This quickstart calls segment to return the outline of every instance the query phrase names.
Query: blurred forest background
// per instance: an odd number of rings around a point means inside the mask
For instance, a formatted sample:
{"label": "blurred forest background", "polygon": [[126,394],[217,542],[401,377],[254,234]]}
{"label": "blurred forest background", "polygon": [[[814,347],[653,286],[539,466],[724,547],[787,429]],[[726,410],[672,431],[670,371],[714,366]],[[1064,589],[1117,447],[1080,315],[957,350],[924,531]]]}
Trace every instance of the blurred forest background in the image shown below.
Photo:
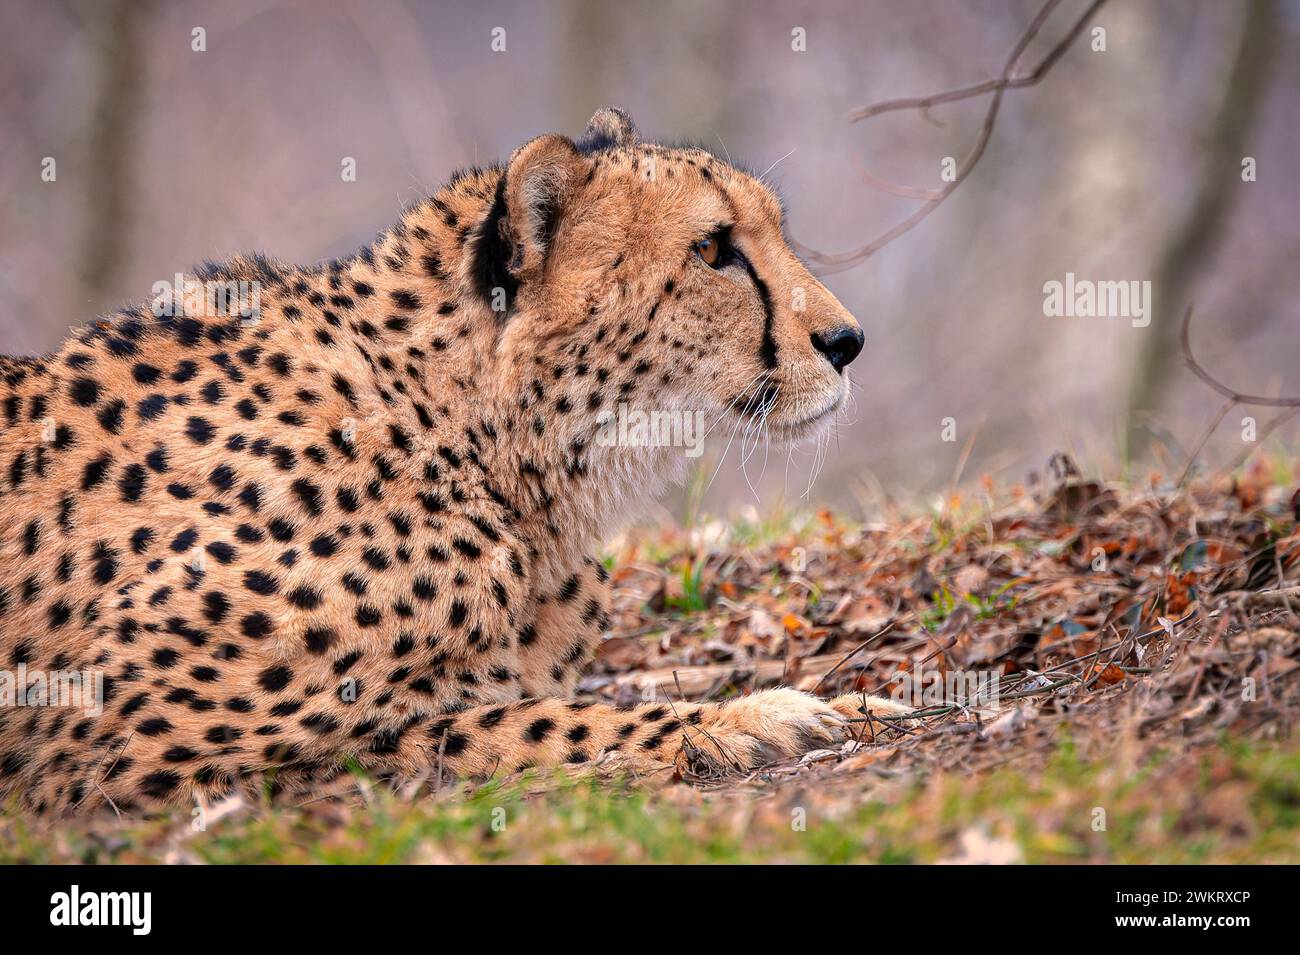
{"label": "blurred forest background", "polygon": [[[850,109],[885,98],[933,93],[995,77],[1040,0],[869,0],[717,2],[713,0],[421,3],[410,0],[240,0],[220,4],[134,0],[0,0],[0,345],[6,353],[41,353],[96,314],[149,296],[152,285],[203,260],[256,249],[301,264],[352,252],[460,166],[505,158],[514,146],[546,130],[577,134],[596,106],[627,108],[647,139],[694,140],[770,176],[786,198],[793,237],[834,253],[862,245],[912,212],[918,202],[871,187],[862,172],[922,189],[937,189],[942,157],[963,157],[978,136],[986,99],[848,123]],[[825,281],[865,326],[868,347],[853,369],[858,401],[810,495],[812,501],[875,507],[882,495],[905,501],[946,486],[969,443],[965,474],[1018,483],[1057,450],[1069,451],[1087,474],[1118,477],[1141,448],[1140,477],[1150,463],[1175,475],[1221,400],[1182,369],[1177,340],[1182,310],[1195,299],[1197,356],[1224,381],[1252,393],[1300,393],[1300,2],[1110,0],[1091,25],[1106,28],[1106,52],[1093,52],[1086,33],[1038,86],[1007,93],[989,149],[968,180],[926,221],[860,266]],[[1045,318],[1042,285],[1070,273],[1093,280],[1152,280],[1155,318],[1147,329],[1118,318]],[[765,506],[802,497],[812,454],[763,454],[749,460],[749,475]],[[708,494],[714,507],[755,501],[733,452]],[[1031,66],[1084,8],[1083,0],[1068,0],[1023,61]],[[1244,448],[1235,411],[1206,450],[1208,460],[1230,460]],[[1257,160],[1258,182],[1242,182],[1241,157]],[[941,441],[941,419],[956,418],[957,442]],[[1294,420],[1272,437],[1294,445],[1300,431]],[[356,157],[357,181],[342,182],[340,162]],[[56,158],[57,181],[41,181],[43,158]],[[806,51],[791,49],[794,28],[806,30]],[[505,28],[505,52],[491,48],[496,27]],[[192,50],[194,28],[204,29],[206,51]]]}

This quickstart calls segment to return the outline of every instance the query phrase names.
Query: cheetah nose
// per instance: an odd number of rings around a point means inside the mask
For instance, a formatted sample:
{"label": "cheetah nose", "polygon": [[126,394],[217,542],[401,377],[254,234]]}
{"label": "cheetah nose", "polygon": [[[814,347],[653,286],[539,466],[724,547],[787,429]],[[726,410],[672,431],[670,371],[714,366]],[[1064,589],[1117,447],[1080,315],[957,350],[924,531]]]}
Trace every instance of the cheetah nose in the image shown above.
{"label": "cheetah nose", "polygon": [[824,332],[813,332],[810,337],[814,348],[826,356],[838,374],[859,355],[863,345],[864,335],[861,329],[853,326],[843,326]]}

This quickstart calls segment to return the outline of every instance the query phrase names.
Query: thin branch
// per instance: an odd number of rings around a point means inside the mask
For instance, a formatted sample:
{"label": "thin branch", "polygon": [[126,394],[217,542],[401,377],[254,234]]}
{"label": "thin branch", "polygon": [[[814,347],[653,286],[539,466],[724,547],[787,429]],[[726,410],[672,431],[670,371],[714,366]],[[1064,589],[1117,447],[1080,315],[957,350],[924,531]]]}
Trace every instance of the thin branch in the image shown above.
{"label": "thin branch", "polygon": [[1186,464],[1177,485],[1182,488],[1190,474],[1193,464],[1208,441],[1225,417],[1238,404],[1235,399],[1229,398],[1203,432],[1199,441],[1188,457]]}
{"label": "thin branch", "polygon": [[794,241],[797,250],[817,265],[819,275],[833,274],[856,266],[927,218],[965,179],[982,157],[991,138],[1005,90],[1034,86],[1045,76],[1073,43],[1106,0],[1093,0],[1067,33],[1033,70],[1019,75],[1015,71],[1020,58],[1062,0],[1047,0],[1016,43],[998,79],[921,98],[891,100],[858,109],[850,114],[850,121],[855,122],[886,112],[907,109],[926,110],[931,106],[989,93],[993,94],[977,140],[960,165],[953,180],[936,192],[923,194],[926,203],[901,222],[860,248],[846,253],[825,253]]}
{"label": "thin branch", "polygon": [[[118,807],[101,785],[102,780],[107,778],[117,765],[135,734],[131,732],[123,742],[112,763],[101,777],[99,771],[108,755],[113,749],[112,743],[106,748],[92,776],[92,782],[95,788],[113,809],[117,817],[121,818],[122,814]],[[74,810],[80,807],[89,794],[85,793],[73,806]]]}
{"label": "thin branch", "polygon": [[1180,342],[1185,364],[1193,374],[1226,400],[1189,456],[1179,482],[1179,487],[1185,482],[1195,461],[1216,429],[1230,411],[1239,405],[1252,405],[1287,409],[1268,422],[1262,431],[1256,435],[1256,442],[1231,466],[1225,470],[1229,473],[1244,463],[1274,429],[1300,412],[1300,397],[1270,397],[1239,392],[1224,384],[1210,374],[1195,358],[1190,342],[1190,328],[1194,310],[1193,305],[1189,305],[1184,315],[1180,333]]}
{"label": "thin branch", "polygon": [[821,677],[810,692],[815,694],[830,676],[837,672],[846,662],[877,639],[891,630],[895,624],[891,621],[880,630],[845,654],[838,662]]}
{"label": "thin branch", "polygon": [[1249,445],[1236,459],[1223,469],[1222,474],[1230,474],[1243,466],[1264,443],[1276,428],[1295,417],[1300,411],[1300,405],[1290,408],[1280,413],[1269,421],[1258,431],[1255,442]]}
{"label": "thin branch", "polygon": [[1237,392],[1211,376],[1195,358],[1190,347],[1190,329],[1193,307],[1189,305],[1184,317],[1181,332],[1181,344],[1185,361],[1190,370],[1199,378],[1217,392],[1239,404],[1288,408],[1300,407],[1300,397],[1270,397]]}
{"label": "thin branch", "polygon": [[[1031,85],[1037,82],[1061,54],[1055,49],[1032,73],[1019,76],[1010,75],[1021,55],[1062,0],[1048,0],[1023,33],[1009,57],[1000,78],[924,97],[889,100],[859,108],[850,113],[849,122],[858,122],[883,113],[908,109],[927,110],[933,106],[962,100],[991,92]],[[1086,20],[1077,24],[1073,29],[1080,30]],[[1065,47],[1074,39],[1070,36],[1066,38]]]}
{"label": "thin branch", "polygon": [[941,196],[942,190],[930,190],[913,187],[889,181],[870,172],[857,157],[853,157],[852,162],[860,177],[865,184],[887,194],[910,199],[930,201],[935,201]]}

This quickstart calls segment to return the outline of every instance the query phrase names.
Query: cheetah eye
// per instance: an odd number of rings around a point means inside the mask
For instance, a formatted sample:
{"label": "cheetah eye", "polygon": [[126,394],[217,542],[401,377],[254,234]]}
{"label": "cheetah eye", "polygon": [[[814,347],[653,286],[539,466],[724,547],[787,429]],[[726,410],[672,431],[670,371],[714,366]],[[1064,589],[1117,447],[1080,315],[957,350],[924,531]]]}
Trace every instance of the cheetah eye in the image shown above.
{"label": "cheetah eye", "polygon": [[694,243],[693,247],[705,264],[716,269],[722,267],[725,263],[729,249],[729,237],[730,227],[716,229],[710,236]]}

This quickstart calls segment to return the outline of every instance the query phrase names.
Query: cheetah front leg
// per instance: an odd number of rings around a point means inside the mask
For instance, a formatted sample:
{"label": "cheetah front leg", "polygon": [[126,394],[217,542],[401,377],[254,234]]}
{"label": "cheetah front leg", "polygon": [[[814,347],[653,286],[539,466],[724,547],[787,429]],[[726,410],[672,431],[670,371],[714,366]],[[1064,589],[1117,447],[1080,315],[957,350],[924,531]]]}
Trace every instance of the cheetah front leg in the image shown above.
{"label": "cheetah front leg", "polygon": [[[762,691],[724,703],[654,703],[623,710],[603,704],[587,704],[556,699],[525,700],[496,706],[481,706],[411,727],[395,750],[374,768],[416,775],[435,765],[457,776],[482,778],[530,768],[591,761],[604,752],[618,751],[636,763],[683,767],[703,764],[725,773],[752,771],[767,764],[886,728],[877,719],[866,725],[862,696],[842,697],[829,702],[789,688]],[[868,697],[866,709],[872,716],[898,715],[910,709],[892,701]]]}
{"label": "cheetah front leg", "polygon": [[521,695],[539,698],[552,697],[565,698],[573,695],[579,674],[590,660],[595,647],[609,622],[610,589],[606,569],[593,558],[585,558],[577,571],[546,592],[536,594],[533,619],[517,634]]}

